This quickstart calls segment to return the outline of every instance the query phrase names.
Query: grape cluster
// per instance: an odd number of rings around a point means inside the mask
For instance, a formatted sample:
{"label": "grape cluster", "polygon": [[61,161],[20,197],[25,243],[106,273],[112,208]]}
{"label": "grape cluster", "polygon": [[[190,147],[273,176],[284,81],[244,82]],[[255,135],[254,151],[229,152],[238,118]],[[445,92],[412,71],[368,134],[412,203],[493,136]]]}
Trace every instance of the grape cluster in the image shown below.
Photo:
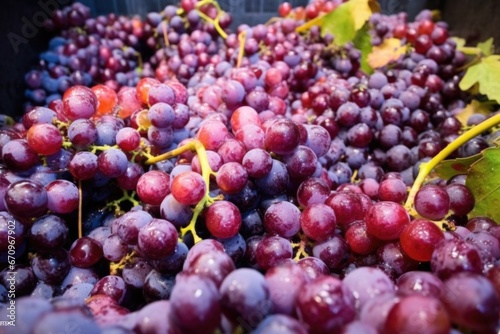
{"label": "grape cluster", "polygon": [[[373,14],[368,23],[374,46],[393,36],[410,45],[409,52],[390,65],[366,75],[361,69],[361,52],[349,43],[340,49],[329,47],[334,37],[313,26],[304,34],[297,32],[298,26],[338,7],[342,1],[313,0],[305,7],[292,8],[287,2],[278,7],[280,18],[251,27],[243,23],[231,32],[231,17],[213,0],[183,0],[143,19],[114,16],[91,18],[80,3],[56,12],[48,25],[62,34],[53,40],[41,68],[27,74],[34,90],[50,92],[51,98],[37,100],[16,124],[0,129],[0,260],[0,315],[8,316],[10,276],[14,271],[18,327],[6,327],[6,332],[66,332],[71,327],[90,333],[451,333],[460,332],[494,333],[498,330],[500,307],[500,229],[491,218],[469,216],[476,203],[464,175],[429,181],[416,192],[411,211],[405,205],[421,164],[435,156],[464,130],[456,116],[468,97],[458,86],[466,58],[449,36],[446,23],[433,21],[429,11],[424,11],[411,23],[404,14],[392,15]],[[456,157],[469,157],[489,146],[496,133],[485,132],[452,154]],[[9,245],[15,245],[16,266],[8,267]],[[469,119],[469,127],[479,123],[487,116],[474,114]],[[49,91],[47,83],[65,81],[67,85]],[[72,75],[88,78],[81,81],[71,79]],[[137,69],[142,58],[142,73]]]}

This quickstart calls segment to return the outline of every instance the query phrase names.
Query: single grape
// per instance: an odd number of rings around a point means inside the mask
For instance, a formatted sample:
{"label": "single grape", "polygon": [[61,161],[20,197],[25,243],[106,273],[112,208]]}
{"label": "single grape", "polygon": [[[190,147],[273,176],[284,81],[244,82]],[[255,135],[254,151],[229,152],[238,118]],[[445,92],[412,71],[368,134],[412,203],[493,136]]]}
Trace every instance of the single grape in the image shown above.
{"label": "single grape", "polygon": [[298,292],[296,309],[300,320],[309,326],[310,330],[317,332],[332,332],[338,330],[343,326],[354,320],[356,314],[355,305],[355,298],[351,291],[345,286],[341,280],[332,276],[320,276],[308,284]]}
{"label": "single grape", "polygon": [[215,237],[224,239],[234,237],[238,232],[241,226],[242,221],[241,214],[238,208],[232,202],[221,200],[223,201],[218,201],[209,206],[205,214],[206,225],[209,232]]}
{"label": "single grape", "polygon": [[416,219],[404,227],[400,235],[400,242],[403,249],[408,256],[418,261],[430,261],[435,248],[438,243],[444,239],[444,232],[434,223],[424,219]]}

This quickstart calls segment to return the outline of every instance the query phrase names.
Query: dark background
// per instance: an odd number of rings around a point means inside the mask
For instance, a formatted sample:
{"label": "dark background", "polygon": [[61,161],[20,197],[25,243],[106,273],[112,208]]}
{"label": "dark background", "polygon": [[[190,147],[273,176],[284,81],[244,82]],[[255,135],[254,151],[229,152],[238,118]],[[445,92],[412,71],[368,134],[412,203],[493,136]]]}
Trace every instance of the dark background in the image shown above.
{"label": "dark background", "polygon": [[[0,114],[18,116],[23,114],[22,104],[24,99],[24,88],[23,75],[36,65],[39,53],[47,49],[47,45],[50,35],[40,28],[36,36],[19,46],[19,51],[15,52],[8,38],[9,31],[22,37],[23,16],[32,21],[33,15],[41,10],[39,2],[48,0],[0,0]],[[490,37],[494,37],[496,41],[496,53],[500,52],[500,3],[496,0],[473,1],[467,0],[441,0],[437,1],[415,0],[380,0],[383,12],[388,13],[395,11],[404,10],[408,12],[411,18],[422,8],[435,8],[440,10],[444,21],[449,22],[451,34],[465,38],[473,45]],[[123,0],[82,0],[93,9],[93,14],[101,14],[114,8],[121,14],[132,13],[143,14],[149,10],[157,10],[166,4],[178,3],[174,0],[143,0],[139,1]],[[236,20],[251,17],[245,6],[235,6],[236,0],[220,0],[219,2],[231,12],[235,11],[233,16]],[[255,20],[267,21],[268,16],[256,13]],[[294,0],[289,2],[300,4],[300,0]],[[268,0],[263,3],[273,2]],[[247,22],[253,24],[258,22]]]}

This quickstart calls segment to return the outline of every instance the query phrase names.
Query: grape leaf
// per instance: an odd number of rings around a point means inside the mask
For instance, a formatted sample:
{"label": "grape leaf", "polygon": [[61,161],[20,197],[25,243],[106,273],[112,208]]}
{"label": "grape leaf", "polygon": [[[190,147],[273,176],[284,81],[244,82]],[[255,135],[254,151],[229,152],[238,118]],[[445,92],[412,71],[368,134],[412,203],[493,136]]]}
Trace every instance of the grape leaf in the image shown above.
{"label": "grape leaf", "polygon": [[500,211],[497,206],[500,201],[500,148],[489,148],[482,151],[482,158],[472,164],[466,180],[466,184],[474,195],[475,201],[475,207],[469,215],[471,217],[482,216],[486,216],[500,223]]}
{"label": "grape leaf", "polygon": [[321,30],[322,36],[328,33],[333,34],[335,44],[342,46],[348,42],[352,41],[356,35],[355,22],[353,17],[351,14],[351,10],[349,6],[349,2],[342,4],[332,11],[326,14],[323,18],[321,22]]}
{"label": "grape leaf", "polygon": [[467,90],[475,85],[476,83],[479,84],[479,92],[482,94],[487,95],[489,99],[500,102],[500,55],[493,55],[481,58],[480,62],[468,68],[464,76],[459,84],[460,89]]}
{"label": "grape leaf", "polygon": [[348,4],[351,14],[354,19],[354,26],[355,30],[361,29],[371,16],[373,12],[377,12],[380,11],[380,7],[377,1],[371,0],[350,0]]}
{"label": "grape leaf", "polygon": [[434,168],[433,173],[442,178],[447,180],[454,176],[461,174],[466,174],[470,168],[471,165],[477,161],[482,158],[482,153],[477,154],[469,157],[464,158],[460,158],[445,160],[442,161]]}
{"label": "grape leaf", "polygon": [[462,52],[467,55],[477,55],[482,51],[477,47],[470,47],[466,46],[466,41],[464,38],[454,37],[450,37],[455,41],[456,45],[456,48],[457,50]]}
{"label": "grape leaf", "polygon": [[323,36],[328,33],[333,34],[335,44],[342,46],[348,42],[354,41],[357,35],[357,32],[362,29],[374,11],[379,11],[380,8],[377,2],[373,0],[352,0],[340,4],[337,8],[323,16],[320,22],[321,30]]}
{"label": "grape leaf", "polygon": [[396,60],[406,53],[407,49],[407,45],[402,45],[400,39],[394,38],[386,38],[382,44],[373,47],[372,52],[368,55],[367,60],[368,64],[373,68],[377,68],[385,66],[391,62]]}
{"label": "grape leaf", "polygon": [[461,122],[462,125],[467,126],[467,121],[469,117],[473,114],[477,113],[486,115],[490,113],[490,111],[491,103],[487,102],[486,103],[482,103],[476,100],[472,100],[461,112],[454,116]]}
{"label": "grape leaf", "polygon": [[368,56],[371,52],[372,48],[371,38],[369,34],[369,28],[368,24],[365,24],[362,29],[358,30],[354,39],[353,43],[355,47],[361,51],[361,68],[365,73],[369,74],[373,72],[373,70],[370,66],[367,61]]}
{"label": "grape leaf", "polygon": [[488,56],[492,55],[493,53],[494,48],[493,43],[493,38],[490,38],[484,42],[481,42],[477,44],[477,48],[481,51],[483,55]]}

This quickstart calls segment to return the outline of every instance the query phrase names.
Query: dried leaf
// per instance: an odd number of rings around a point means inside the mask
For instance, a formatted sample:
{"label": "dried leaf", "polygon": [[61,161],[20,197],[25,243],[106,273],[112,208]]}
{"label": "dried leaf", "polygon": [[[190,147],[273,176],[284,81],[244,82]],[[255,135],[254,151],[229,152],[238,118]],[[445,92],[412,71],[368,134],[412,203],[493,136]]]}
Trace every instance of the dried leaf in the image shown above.
{"label": "dried leaf", "polygon": [[472,114],[476,114],[477,113],[486,115],[490,113],[490,111],[491,103],[482,103],[476,100],[472,100],[461,112],[454,116],[461,122],[462,125],[467,126],[467,121]]}
{"label": "dried leaf", "polygon": [[407,50],[407,45],[402,45],[400,39],[394,38],[387,38],[382,44],[373,47],[372,52],[368,56],[367,63],[373,68],[377,68],[382,67],[390,63],[390,62],[398,60],[401,56],[405,54]]}

